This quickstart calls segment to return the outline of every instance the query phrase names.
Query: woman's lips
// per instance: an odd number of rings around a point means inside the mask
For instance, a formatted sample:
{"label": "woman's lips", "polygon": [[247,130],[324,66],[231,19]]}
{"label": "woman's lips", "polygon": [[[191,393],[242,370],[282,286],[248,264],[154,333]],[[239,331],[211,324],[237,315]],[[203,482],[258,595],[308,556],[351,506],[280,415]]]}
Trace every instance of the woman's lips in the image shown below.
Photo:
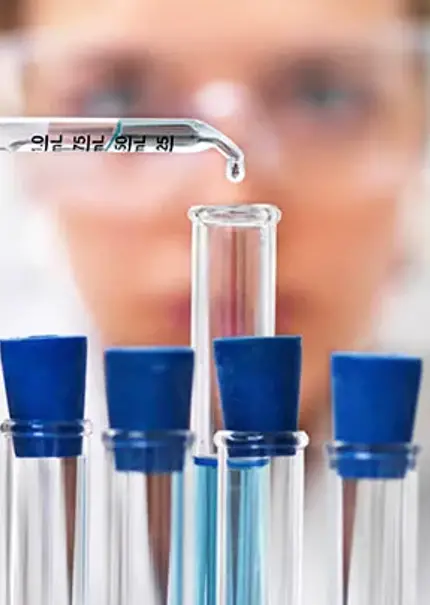
{"label": "woman's lips", "polygon": [[[167,306],[166,311],[169,318],[173,320],[175,324],[178,324],[182,326],[189,325],[191,318],[191,301],[190,297],[186,297],[171,301]],[[164,306],[160,304],[160,309]]]}

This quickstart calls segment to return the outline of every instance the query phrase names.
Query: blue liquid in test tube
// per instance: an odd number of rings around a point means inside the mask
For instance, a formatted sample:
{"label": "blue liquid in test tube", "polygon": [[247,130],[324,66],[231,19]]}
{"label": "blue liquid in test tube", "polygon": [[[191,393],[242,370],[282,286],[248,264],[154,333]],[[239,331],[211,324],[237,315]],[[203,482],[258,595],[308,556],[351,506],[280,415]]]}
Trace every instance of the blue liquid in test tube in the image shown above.
{"label": "blue liquid in test tube", "polygon": [[215,356],[225,423],[228,430],[220,431],[214,436],[218,451],[219,473],[217,551],[217,605],[284,605],[300,605],[301,597],[303,533],[304,450],[308,442],[306,434],[298,431],[299,390],[301,369],[301,338],[292,336],[269,338],[228,338],[215,340]]}
{"label": "blue liquid in test tube", "polygon": [[240,335],[273,336],[275,328],[276,233],[281,214],[275,206],[254,204],[255,205],[196,207],[189,210],[189,217],[192,222],[192,323],[191,344],[195,352],[195,370],[192,409],[192,428],[196,435],[195,462],[196,496],[196,552],[197,562],[196,585],[196,605],[215,605],[216,591],[217,461],[212,440],[216,429],[221,427],[222,423],[212,350],[213,338]]}

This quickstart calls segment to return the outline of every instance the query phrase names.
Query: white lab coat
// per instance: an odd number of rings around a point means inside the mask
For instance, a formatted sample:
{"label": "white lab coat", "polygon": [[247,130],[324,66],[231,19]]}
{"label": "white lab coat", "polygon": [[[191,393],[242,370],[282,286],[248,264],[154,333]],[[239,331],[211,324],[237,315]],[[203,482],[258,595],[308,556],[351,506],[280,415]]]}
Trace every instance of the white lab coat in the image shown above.
{"label": "white lab coat", "polygon": [[[62,254],[60,243],[41,210],[25,202],[17,182],[13,177],[12,160],[7,154],[1,154],[0,159],[0,338],[38,334],[93,334],[91,326],[82,307]],[[427,282],[424,273],[415,276],[411,291],[396,299],[386,310],[381,331],[381,341],[387,349],[417,353],[427,357],[429,370],[425,371],[416,440],[425,446],[420,465],[420,504],[421,508],[419,568],[420,572],[419,605],[426,604],[430,594],[430,406],[428,395],[430,391],[430,324],[427,319],[430,297],[430,268]],[[303,605],[325,604],[327,591],[327,546],[325,529],[324,488],[327,471],[323,459],[319,468],[314,470],[314,480],[306,492],[304,558],[304,592]],[[99,591],[106,581],[103,556],[106,551],[105,530],[102,502],[105,495],[104,473],[100,471],[103,457],[103,450],[99,439],[93,439],[92,449],[90,526],[91,602],[98,605],[103,596]],[[93,421],[96,433],[106,426],[106,413],[100,349],[96,338],[90,338],[88,377],[87,382],[86,415]],[[7,416],[4,392],[0,398],[0,416]]]}

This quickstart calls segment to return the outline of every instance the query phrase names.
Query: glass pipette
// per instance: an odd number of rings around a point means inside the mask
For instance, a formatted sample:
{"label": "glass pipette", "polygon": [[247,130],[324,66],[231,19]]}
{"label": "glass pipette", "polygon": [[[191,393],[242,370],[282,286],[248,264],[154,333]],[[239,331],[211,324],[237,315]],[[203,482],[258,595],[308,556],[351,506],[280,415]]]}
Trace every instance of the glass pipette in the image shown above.
{"label": "glass pipette", "polygon": [[193,225],[192,240],[192,326],[191,341],[195,354],[195,367],[192,412],[192,427],[196,435],[196,473],[197,557],[200,567],[197,573],[197,591],[196,604],[201,605],[215,605],[216,561],[217,463],[213,445],[213,436],[220,423],[217,413],[220,409],[213,361],[212,342],[214,338],[239,335],[260,336],[272,336],[275,331],[276,234],[281,213],[274,205],[256,205],[195,207],[188,212]]}
{"label": "glass pipette", "polygon": [[332,372],[335,442],[328,446],[331,477],[329,519],[333,521],[332,536],[327,543],[333,545],[332,555],[328,560],[330,567],[328,578],[328,604],[341,605],[416,605],[418,496],[417,489],[417,457],[419,448],[412,443],[415,416],[420,384],[422,361],[416,357],[338,353],[332,358]]}
{"label": "glass pipette", "polygon": [[236,182],[243,180],[245,173],[243,152],[232,140],[213,127],[201,121],[190,119],[178,119],[62,118],[0,118],[0,151],[17,152],[76,152],[143,153],[192,153],[215,149],[227,159],[226,175],[229,180]]}

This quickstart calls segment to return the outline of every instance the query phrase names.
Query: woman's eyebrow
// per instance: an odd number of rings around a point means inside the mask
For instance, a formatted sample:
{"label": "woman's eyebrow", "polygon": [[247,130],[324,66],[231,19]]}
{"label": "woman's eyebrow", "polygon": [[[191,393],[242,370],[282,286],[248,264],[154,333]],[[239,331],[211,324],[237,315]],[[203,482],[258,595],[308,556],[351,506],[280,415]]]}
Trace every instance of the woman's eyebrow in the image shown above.
{"label": "woman's eyebrow", "polygon": [[382,76],[384,80],[393,69],[397,70],[402,64],[402,58],[397,54],[385,50],[366,47],[360,48],[334,46],[330,47],[313,47],[297,49],[281,53],[270,62],[272,66],[270,71],[275,73],[293,76],[313,73],[335,78],[337,77],[352,81],[363,80],[369,83]]}
{"label": "woman's eyebrow", "polygon": [[[76,95],[80,95],[87,89],[91,90],[100,86],[109,86],[136,85],[143,80],[148,77],[148,73],[151,69],[150,61],[146,55],[126,52],[107,48],[94,50],[88,48],[63,54],[59,53],[49,58],[44,73],[45,83],[49,89],[65,102],[70,102]],[[71,74],[62,78],[62,74]]]}
{"label": "woman's eyebrow", "polygon": [[272,67],[270,71],[276,75],[287,75],[292,77],[299,76],[312,75],[329,77],[334,78],[340,78],[356,79],[363,76],[369,78],[374,71],[373,61],[369,56],[352,53],[343,53],[339,51],[333,51],[311,49],[312,50],[289,53],[278,56],[272,63]]}
{"label": "woman's eyebrow", "polygon": [[365,59],[370,60],[383,54],[373,49],[364,47],[360,48],[352,46],[346,46],[335,45],[329,46],[323,46],[293,47],[285,50],[279,54],[279,59],[287,63],[294,64],[311,64],[320,65],[321,67],[339,64],[341,65],[347,62],[350,64],[356,64]]}
{"label": "woman's eyebrow", "polygon": [[[80,65],[88,69],[109,69],[109,71],[126,72],[126,71],[135,72],[148,68],[153,62],[153,59],[148,52],[137,53],[129,50],[110,48],[93,49],[75,53],[69,56],[69,63],[76,65]],[[67,60],[67,55],[64,56]]]}

